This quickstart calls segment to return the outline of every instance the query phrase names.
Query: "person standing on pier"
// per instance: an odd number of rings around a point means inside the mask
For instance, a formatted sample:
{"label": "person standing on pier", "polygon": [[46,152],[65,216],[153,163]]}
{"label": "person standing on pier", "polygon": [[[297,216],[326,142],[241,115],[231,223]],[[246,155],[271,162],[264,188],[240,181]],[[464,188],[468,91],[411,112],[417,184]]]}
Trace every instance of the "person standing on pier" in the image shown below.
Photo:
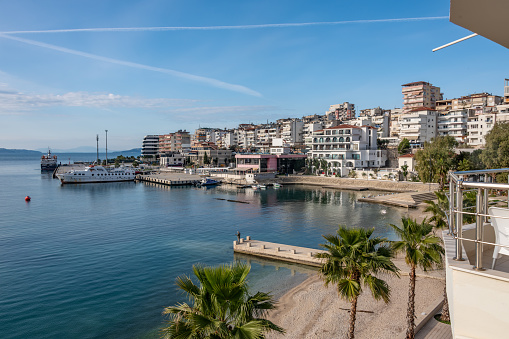
{"label": "person standing on pier", "polygon": [[238,230],[236,234],[237,236],[239,244],[240,242],[240,235],[241,235],[239,231]]}

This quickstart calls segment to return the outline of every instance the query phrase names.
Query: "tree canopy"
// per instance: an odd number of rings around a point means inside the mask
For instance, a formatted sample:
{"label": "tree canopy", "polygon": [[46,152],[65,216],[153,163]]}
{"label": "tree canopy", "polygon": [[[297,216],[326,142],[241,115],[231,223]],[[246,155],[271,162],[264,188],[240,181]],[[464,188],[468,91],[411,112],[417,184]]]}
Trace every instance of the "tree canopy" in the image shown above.
{"label": "tree canopy", "polygon": [[[502,122],[496,124],[489,133],[485,137],[486,142],[485,147],[480,157],[486,168],[505,168],[509,167],[509,122]],[[503,179],[507,180],[507,175]]]}
{"label": "tree canopy", "polygon": [[454,149],[458,143],[453,136],[438,136],[430,142],[426,142],[423,149],[416,152],[415,158],[416,160],[416,169],[422,182],[439,182],[441,189],[445,186],[448,170],[455,168],[455,156]]}
{"label": "tree canopy", "polygon": [[398,153],[401,155],[410,153],[411,149],[410,143],[408,139],[404,138],[403,138],[399,144],[398,147]]}

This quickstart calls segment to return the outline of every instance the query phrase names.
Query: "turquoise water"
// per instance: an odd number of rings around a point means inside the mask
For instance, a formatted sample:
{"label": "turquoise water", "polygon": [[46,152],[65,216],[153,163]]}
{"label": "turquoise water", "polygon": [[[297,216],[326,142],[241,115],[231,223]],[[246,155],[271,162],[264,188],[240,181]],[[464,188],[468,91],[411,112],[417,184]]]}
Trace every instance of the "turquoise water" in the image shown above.
{"label": "turquoise water", "polygon": [[[142,183],[117,183],[62,186],[48,174],[39,172],[39,158],[0,158],[0,338],[154,338],[164,319],[161,314],[163,308],[185,300],[173,283],[178,275],[190,274],[194,263],[214,265],[233,261],[232,243],[237,230],[256,239],[317,248],[322,241],[322,234],[333,233],[339,224],[375,228],[378,235],[393,237],[386,224],[400,222],[402,210],[356,202],[359,193],[293,186],[258,191],[219,187],[210,189],[192,188],[172,188]],[[292,279],[303,281],[306,272],[297,266],[283,265],[251,259],[252,269],[250,279],[255,287],[282,293]],[[216,198],[249,201],[245,204],[229,202]],[[28,204],[23,200],[27,194],[33,198]]]}

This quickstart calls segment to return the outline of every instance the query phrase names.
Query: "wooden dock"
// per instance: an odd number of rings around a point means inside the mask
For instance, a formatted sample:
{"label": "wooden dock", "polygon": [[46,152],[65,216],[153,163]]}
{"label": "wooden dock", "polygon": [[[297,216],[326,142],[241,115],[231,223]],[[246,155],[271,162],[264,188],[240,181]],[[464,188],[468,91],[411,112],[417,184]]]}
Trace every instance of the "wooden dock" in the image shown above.
{"label": "wooden dock", "polygon": [[301,247],[275,243],[253,240],[249,236],[244,239],[242,237],[239,241],[234,241],[233,246],[234,252],[239,253],[247,254],[260,257],[296,263],[318,267],[321,267],[322,259],[314,258],[314,254],[326,252],[323,250]]}

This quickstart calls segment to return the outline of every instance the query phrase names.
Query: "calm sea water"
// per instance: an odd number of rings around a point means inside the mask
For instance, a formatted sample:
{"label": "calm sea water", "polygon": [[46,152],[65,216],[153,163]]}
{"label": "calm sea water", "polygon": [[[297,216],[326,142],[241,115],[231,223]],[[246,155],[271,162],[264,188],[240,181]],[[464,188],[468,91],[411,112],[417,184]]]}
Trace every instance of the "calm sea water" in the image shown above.
{"label": "calm sea water", "polygon": [[[398,209],[357,202],[358,192],[344,192],[326,189],[294,186],[258,191],[219,187],[209,189],[164,187],[142,183],[112,183],[63,186],[49,174],[41,173],[39,158],[3,158],[0,163],[0,338],[155,338],[164,320],[161,314],[163,308],[186,299],[174,286],[176,276],[191,273],[192,265],[198,263],[213,265],[232,262],[234,258],[232,244],[237,230],[256,239],[316,248],[323,242],[322,234],[334,233],[338,224],[375,228],[378,235],[395,238],[386,225],[399,222],[403,212]],[[252,259],[250,279],[254,288],[279,293],[306,277],[306,270],[298,266],[274,263]],[[249,201],[245,204],[229,202],[216,198]],[[27,194],[33,198],[28,204],[23,200]]]}

